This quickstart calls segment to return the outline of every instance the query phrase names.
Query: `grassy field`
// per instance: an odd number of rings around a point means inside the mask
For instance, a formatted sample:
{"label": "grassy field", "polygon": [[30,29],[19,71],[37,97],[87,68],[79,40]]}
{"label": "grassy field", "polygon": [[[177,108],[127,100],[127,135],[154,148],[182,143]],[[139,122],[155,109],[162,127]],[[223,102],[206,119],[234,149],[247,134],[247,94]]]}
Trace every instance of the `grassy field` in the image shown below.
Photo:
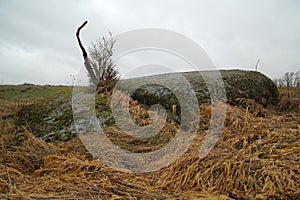
{"label": "grassy field", "polygon": [[[197,137],[192,145],[184,155],[170,165],[157,171],[143,174],[136,174],[117,170],[107,167],[93,157],[85,148],[77,136],[72,131],[71,87],[21,85],[19,86],[0,86],[0,130],[1,134],[0,173],[0,199],[7,199],[257,199],[300,199],[300,109],[299,104],[300,88],[289,89],[285,88],[280,88],[281,99],[277,107],[269,107],[265,108],[254,102],[244,99],[241,106],[226,105],[227,111],[223,133],[214,149],[204,158],[200,159],[197,153],[205,134],[210,121],[211,109],[209,105],[201,105],[201,114]],[[104,121],[106,125],[105,133],[110,140],[121,148],[137,153],[153,151],[162,147],[171,140],[179,126],[169,119],[159,134],[151,138],[139,139],[127,135],[119,130],[112,119]],[[135,101],[130,101],[130,111],[135,122],[141,125],[152,123],[147,116],[148,110]],[[104,95],[97,95],[95,104],[97,116],[105,117],[110,116],[109,97]]]}
{"label": "grassy field", "polygon": [[0,101],[11,100],[18,100],[28,98],[32,99],[42,97],[47,97],[60,92],[64,92],[71,93],[72,89],[72,87],[60,86],[45,86],[25,85],[0,85]]}

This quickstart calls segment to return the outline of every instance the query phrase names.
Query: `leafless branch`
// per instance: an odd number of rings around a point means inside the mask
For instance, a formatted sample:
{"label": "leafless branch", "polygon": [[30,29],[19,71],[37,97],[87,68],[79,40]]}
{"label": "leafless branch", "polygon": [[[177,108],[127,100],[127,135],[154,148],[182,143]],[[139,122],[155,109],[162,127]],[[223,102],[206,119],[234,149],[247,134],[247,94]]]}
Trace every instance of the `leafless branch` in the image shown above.
{"label": "leafless branch", "polygon": [[89,22],[85,21],[77,30],[76,35],[80,48],[83,54],[84,62],[84,64],[88,72],[91,79],[91,82],[96,85],[97,83],[96,75],[95,74],[89,61],[87,53],[84,47],[81,42],[80,38],[79,34],[80,36],[80,30]]}

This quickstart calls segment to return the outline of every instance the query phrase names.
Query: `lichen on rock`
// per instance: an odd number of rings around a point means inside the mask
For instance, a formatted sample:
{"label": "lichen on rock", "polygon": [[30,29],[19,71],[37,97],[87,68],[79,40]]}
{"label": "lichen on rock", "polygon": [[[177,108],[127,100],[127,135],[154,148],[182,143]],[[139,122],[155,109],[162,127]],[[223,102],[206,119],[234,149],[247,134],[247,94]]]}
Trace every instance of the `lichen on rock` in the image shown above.
{"label": "lichen on rock", "polygon": [[[240,70],[220,70],[219,73],[221,74],[226,95],[226,101],[233,102],[238,98],[243,98],[252,99],[264,106],[272,104],[275,105],[278,101],[278,90],[274,83],[266,76],[260,72]],[[166,109],[170,109],[174,105],[179,106],[177,98],[173,91],[180,90],[183,92],[189,92],[182,84],[179,80],[173,78],[177,73],[170,73],[168,74],[164,74],[121,80],[122,84],[118,84],[118,89],[125,91],[130,89],[131,86],[136,85],[143,85],[134,91],[131,95],[133,99],[138,101],[143,104],[150,106],[154,104],[162,104]],[[213,71],[193,71],[191,72],[185,72],[181,73],[190,83],[197,97],[199,104],[211,103],[211,96],[205,81],[201,75],[205,75],[206,73],[210,73]],[[172,88],[164,87],[165,83],[172,83],[173,87]],[[147,83],[149,84],[142,84]]]}

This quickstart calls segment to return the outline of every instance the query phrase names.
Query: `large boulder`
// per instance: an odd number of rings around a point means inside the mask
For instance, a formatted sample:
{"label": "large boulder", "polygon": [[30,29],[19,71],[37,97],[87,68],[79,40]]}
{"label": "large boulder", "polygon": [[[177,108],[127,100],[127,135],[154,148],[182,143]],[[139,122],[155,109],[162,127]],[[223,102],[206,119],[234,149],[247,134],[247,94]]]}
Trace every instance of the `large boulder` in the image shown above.
{"label": "large boulder", "polygon": [[[278,91],[276,85],[266,76],[260,72],[240,70],[219,70],[222,77],[227,101],[233,102],[238,98],[242,98],[253,99],[265,106],[272,104],[276,104],[278,100]],[[174,105],[178,105],[178,101],[172,90],[175,91],[182,90],[182,92],[188,92],[191,90],[186,90],[185,86],[179,78],[177,73],[171,73],[167,74],[163,74],[129,79],[121,80],[117,86],[117,88],[125,91],[137,86],[138,85],[142,85],[131,93],[131,97],[143,104],[150,106],[158,103],[169,109]],[[200,104],[206,103],[210,103],[211,99],[209,91],[204,80],[201,75],[213,74],[216,71],[201,71],[201,74],[197,71],[193,71],[191,72],[185,72],[181,73],[189,83],[190,82]],[[166,83],[173,86],[171,88],[165,87]]]}

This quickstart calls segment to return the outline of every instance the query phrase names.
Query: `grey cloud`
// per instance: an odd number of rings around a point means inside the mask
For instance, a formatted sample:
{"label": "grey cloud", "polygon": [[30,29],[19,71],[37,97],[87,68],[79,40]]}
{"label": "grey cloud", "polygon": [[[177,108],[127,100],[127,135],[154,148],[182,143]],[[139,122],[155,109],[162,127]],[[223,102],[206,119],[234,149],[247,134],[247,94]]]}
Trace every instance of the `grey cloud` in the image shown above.
{"label": "grey cloud", "polygon": [[252,70],[258,58],[262,58],[258,69],[272,78],[281,76],[285,71],[297,71],[300,67],[300,25],[300,2],[293,0],[281,1],[277,0],[253,1],[239,1],[235,0],[223,1],[198,1],[194,0],[186,1],[154,1],[142,1],[134,0],[120,1],[116,0],[86,1],[46,1],[31,0],[27,1],[0,1],[0,21],[1,25],[0,34],[0,81],[7,83],[20,83],[24,82],[60,84],[70,83],[70,74],[76,73],[83,64],[80,51],[76,43],[75,30],[85,19],[89,20],[89,24],[82,32],[82,39],[87,47],[100,36],[107,36],[107,32],[111,31],[115,34],[134,29],[149,27],[174,30],[187,36],[200,44],[212,59],[218,68],[239,68]]}

